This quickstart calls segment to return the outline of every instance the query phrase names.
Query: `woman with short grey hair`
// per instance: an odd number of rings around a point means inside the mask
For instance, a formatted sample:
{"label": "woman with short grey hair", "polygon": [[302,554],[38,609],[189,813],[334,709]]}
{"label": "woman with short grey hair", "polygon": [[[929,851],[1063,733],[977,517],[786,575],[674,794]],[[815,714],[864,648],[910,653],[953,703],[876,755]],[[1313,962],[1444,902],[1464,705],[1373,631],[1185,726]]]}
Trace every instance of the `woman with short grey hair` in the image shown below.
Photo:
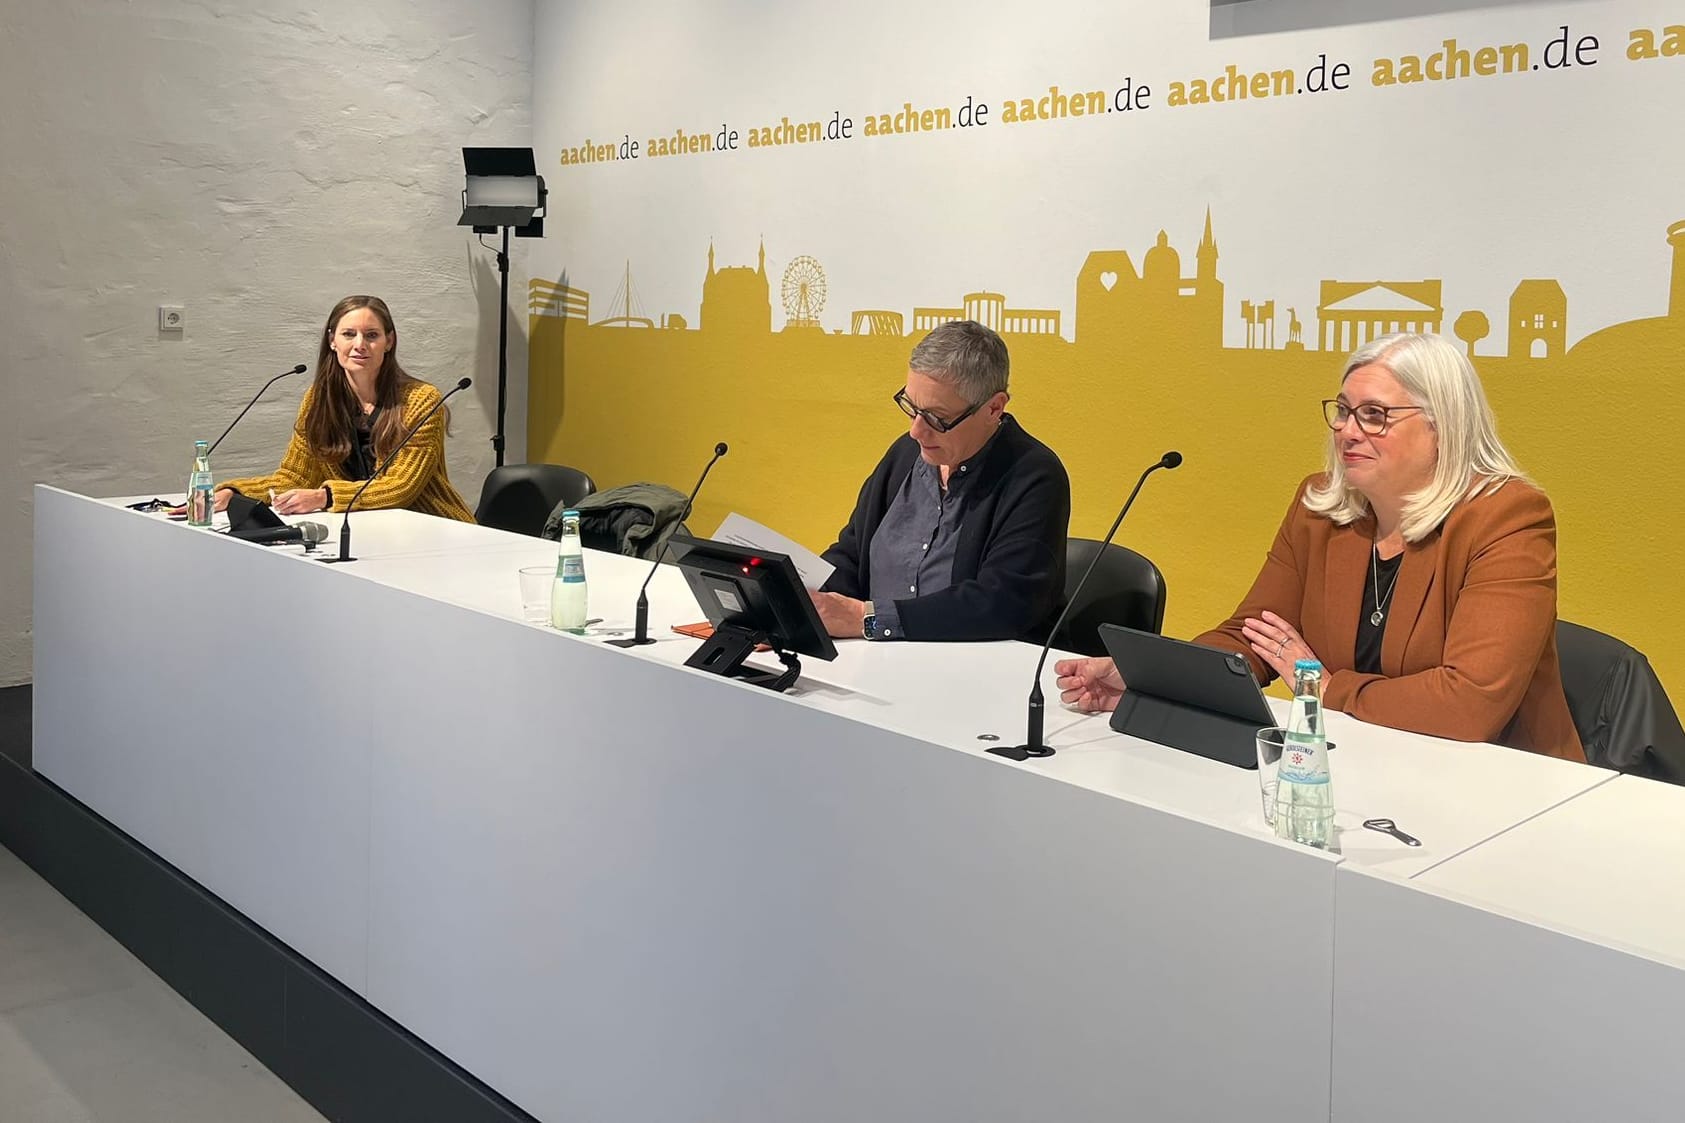
{"label": "woman with short grey hair", "polygon": [[1057,456],[1006,413],[1010,364],[1006,345],[994,331],[971,320],[937,326],[913,348],[904,385],[892,398],[909,422],[908,432],[892,444],[862,488],[850,520],[824,558],[837,568],[813,599],[830,635],[878,640],[956,640],[1043,639],[1060,607],[1070,506],[1069,479]]}
{"label": "woman with short grey hair", "polygon": [[[1555,640],[1557,591],[1554,514],[1549,499],[1525,477],[1502,443],[1478,376],[1461,349],[1438,335],[1389,335],[1364,346],[1346,363],[1338,396],[1321,403],[1329,433],[1326,470],[1303,481],[1253,587],[1231,619],[1194,641],[1245,655],[1261,682],[1291,676],[1296,660],[1317,659],[1326,670],[1324,704],[1368,722],[1459,740],[1490,741],[1573,760],[1586,759],[1564,695]],[[1063,701],[1082,709],[1113,710],[1126,687],[1109,660],[1089,659],[1058,663]]]}

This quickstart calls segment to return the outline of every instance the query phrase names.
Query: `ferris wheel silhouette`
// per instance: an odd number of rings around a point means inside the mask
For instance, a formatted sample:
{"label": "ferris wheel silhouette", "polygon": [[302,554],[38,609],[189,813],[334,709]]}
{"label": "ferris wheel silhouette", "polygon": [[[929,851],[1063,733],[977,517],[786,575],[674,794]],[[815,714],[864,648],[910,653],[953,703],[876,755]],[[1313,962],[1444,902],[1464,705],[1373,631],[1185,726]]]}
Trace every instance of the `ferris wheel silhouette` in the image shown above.
{"label": "ferris wheel silhouette", "polygon": [[826,297],[826,279],[822,268],[816,259],[806,254],[792,260],[784,271],[781,287],[782,302],[790,327],[821,327],[818,317],[824,306]]}

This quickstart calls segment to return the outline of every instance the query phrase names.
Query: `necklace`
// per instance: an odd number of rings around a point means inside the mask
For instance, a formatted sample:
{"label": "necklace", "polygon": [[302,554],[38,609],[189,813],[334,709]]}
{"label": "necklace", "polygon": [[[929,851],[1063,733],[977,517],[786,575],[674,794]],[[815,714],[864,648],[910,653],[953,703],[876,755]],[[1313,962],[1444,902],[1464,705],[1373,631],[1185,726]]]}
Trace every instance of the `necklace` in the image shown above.
{"label": "necklace", "polygon": [[1385,596],[1380,595],[1378,577],[1378,542],[1372,550],[1372,575],[1375,591],[1375,607],[1369,618],[1371,625],[1377,627],[1381,625],[1385,616],[1384,608],[1396,587],[1402,564],[1394,574]]}

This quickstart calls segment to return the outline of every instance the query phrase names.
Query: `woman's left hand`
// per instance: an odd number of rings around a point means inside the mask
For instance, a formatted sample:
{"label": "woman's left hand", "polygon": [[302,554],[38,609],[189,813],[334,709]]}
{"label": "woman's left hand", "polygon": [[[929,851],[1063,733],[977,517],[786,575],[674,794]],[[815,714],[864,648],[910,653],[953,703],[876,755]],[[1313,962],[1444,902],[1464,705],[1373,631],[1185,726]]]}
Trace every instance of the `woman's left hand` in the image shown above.
{"label": "woman's left hand", "polygon": [[279,493],[272,504],[273,509],[280,514],[295,515],[317,512],[325,510],[328,502],[327,490],[323,488],[315,489],[294,489]]}
{"label": "woman's left hand", "polygon": [[1295,663],[1301,659],[1316,659],[1317,657],[1292,625],[1276,614],[1266,610],[1260,618],[1246,618],[1242,631],[1255,653],[1288,682],[1292,682]]}

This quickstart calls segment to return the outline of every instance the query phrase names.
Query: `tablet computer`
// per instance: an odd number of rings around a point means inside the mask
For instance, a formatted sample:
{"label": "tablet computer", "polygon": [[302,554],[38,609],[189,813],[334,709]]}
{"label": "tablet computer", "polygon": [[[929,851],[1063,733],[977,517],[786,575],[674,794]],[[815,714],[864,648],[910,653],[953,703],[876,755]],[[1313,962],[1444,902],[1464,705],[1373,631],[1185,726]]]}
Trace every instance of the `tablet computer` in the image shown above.
{"label": "tablet computer", "polygon": [[1257,768],[1256,732],[1279,724],[1245,658],[1238,654],[1116,625],[1100,625],[1098,634],[1128,687],[1110,721],[1113,730],[1242,768]]}

